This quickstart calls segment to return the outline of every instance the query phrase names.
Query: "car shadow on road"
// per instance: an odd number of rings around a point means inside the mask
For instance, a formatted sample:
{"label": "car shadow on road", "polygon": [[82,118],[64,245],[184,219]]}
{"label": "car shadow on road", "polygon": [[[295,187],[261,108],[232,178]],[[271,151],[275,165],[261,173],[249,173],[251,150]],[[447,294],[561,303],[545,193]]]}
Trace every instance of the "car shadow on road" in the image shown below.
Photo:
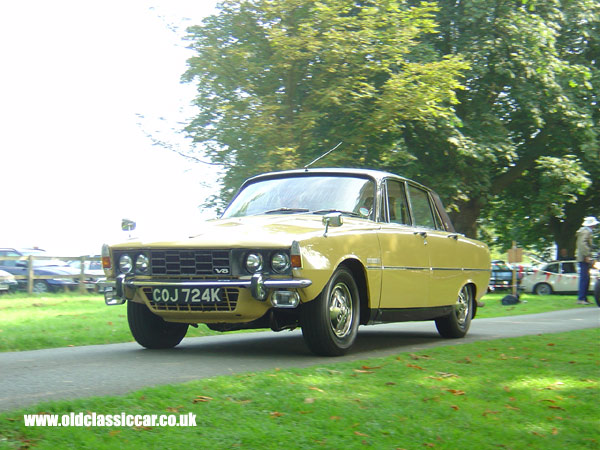
{"label": "car shadow on road", "polygon": [[[293,359],[299,356],[315,356],[306,346],[300,332],[291,332],[272,333],[268,332],[261,333],[214,336],[207,338],[192,338],[184,340],[181,345],[173,349],[159,351],[167,354],[193,354],[204,358],[208,357],[253,358],[259,357],[264,358]],[[444,340],[435,332],[419,331],[360,329],[355,345],[347,354],[353,359],[364,356],[369,357],[380,352],[389,353],[395,350],[399,352],[410,350],[417,346],[429,346]]]}

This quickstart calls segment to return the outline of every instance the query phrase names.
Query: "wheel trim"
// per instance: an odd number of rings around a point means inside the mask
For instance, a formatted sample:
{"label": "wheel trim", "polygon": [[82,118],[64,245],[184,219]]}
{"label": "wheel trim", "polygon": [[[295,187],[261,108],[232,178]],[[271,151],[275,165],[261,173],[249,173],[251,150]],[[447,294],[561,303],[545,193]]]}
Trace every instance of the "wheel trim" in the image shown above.
{"label": "wheel trim", "polygon": [[466,323],[469,316],[471,307],[470,302],[470,291],[466,286],[461,289],[457,301],[455,305],[455,313],[458,325],[462,328]]}
{"label": "wheel trim", "polygon": [[333,288],[330,295],[328,304],[330,324],[331,329],[338,338],[344,338],[350,334],[354,315],[352,300],[352,296],[346,284],[342,283],[338,283]]}
{"label": "wheel trim", "polygon": [[541,284],[537,286],[536,287],[536,293],[538,293],[538,295],[550,295],[551,291],[551,288],[546,284]]}
{"label": "wheel trim", "polygon": [[33,287],[33,292],[38,293],[44,293],[48,292],[48,287],[45,282],[41,281],[36,281],[38,282],[34,282]]}

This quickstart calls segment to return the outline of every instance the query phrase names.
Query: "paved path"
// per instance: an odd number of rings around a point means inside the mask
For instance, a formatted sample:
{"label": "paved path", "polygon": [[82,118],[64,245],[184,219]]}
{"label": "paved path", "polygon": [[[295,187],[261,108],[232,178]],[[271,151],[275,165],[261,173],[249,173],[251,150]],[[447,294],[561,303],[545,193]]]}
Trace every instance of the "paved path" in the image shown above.
{"label": "paved path", "polygon": [[401,323],[361,327],[356,344],[351,353],[340,358],[326,358],[314,356],[305,347],[300,331],[274,333],[266,332],[231,334],[186,339],[175,349],[150,351],[132,343],[50,349],[0,354],[0,411],[31,405],[42,401],[102,395],[113,395],[126,393],[148,386],[177,383],[202,378],[276,368],[298,367],[383,356],[409,351],[417,351],[431,347],[453,345],[485,340],[600,327],[600,307],[586,307],[540,314],[475,320],[466,339],[448,340],[440,338],[433,322]]}

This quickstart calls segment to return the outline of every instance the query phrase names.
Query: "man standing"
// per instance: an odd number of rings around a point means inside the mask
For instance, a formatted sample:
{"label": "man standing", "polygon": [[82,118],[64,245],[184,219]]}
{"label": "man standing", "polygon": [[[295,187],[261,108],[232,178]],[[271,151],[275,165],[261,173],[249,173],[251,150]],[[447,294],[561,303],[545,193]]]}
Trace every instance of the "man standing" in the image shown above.
{"label": "man standing", "polygon": [[590,268],[594,262],[592,258],[593,228],[600,223],[596,218],[591,216],[585,218],[581,227],[577,232],[577,259],[580,271],[578,297],[577,304],[591,304],[587,299],[587,294],[589,289],[590,277]]}

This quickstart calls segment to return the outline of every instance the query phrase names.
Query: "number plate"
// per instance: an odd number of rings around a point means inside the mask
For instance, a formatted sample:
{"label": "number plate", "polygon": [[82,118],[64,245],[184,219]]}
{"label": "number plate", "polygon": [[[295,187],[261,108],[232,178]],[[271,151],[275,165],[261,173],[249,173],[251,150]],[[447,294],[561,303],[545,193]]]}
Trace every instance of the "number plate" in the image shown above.
{"label": "number plate", "polygon": [[152,300],[157,303],[166,304],[194,304],[205,305],[216,304],[222,302],[222,289],[218,287],[204,287],[200,288],[192,287],[176,287],[168,286],[163,287],[152,288]]}

